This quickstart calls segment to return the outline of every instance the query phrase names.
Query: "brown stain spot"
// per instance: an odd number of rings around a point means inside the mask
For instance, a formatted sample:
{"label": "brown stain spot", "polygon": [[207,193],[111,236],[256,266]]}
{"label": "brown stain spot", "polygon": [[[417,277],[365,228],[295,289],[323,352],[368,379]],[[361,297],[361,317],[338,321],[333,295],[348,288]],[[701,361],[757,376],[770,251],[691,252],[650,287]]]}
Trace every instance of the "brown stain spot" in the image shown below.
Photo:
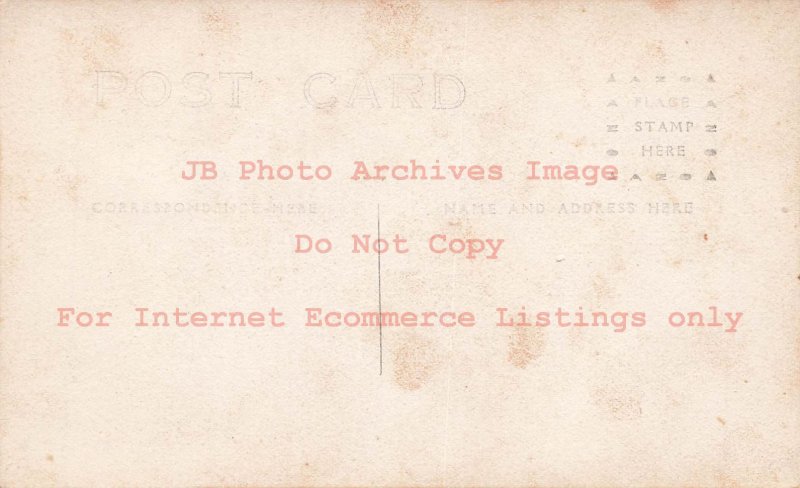
{"label": "brown stain spot", "polygon": [[650,0],[649,5],[655,10],[664,13],[672,12],[677,6],[679,2],[678,0]]}
{"label": "brown stain spot", "polygon": [[[25,180],[19,177],[14,176],[10,174],[6,174],[0,181],[0,194],[15,194],[17,200],[22,203],[29,202],[30,198],[27,186]],[[2,162],[0,158],[0,165]]]}
{"label": "brown stain spot", "polygon": [[708,234],[706,233],[703,234],[703,239],[704,241],[708,241]]}
{"label": "brown stain spot", "polygon": [[72,179],[67,186],[67,193],[71,201],[77,202],[78,196],[78,190],[81,182],[77,179]]}
{"label": "brown stain spot", "polygon": [[74,44],[75,40],[75,35],[74,30],[70,29],[62,29],[60,32],[60,36],[63,42],[69,44]]}
{"label": "brown stain spot", "polygon": [[438,125],[433,128],[433,132],[436,137],[441,139],[445,139],[449,137],[450,133],[444,124],[440,125]]}
{"label": "brown stain spot", "polygon": [[573,147],[578,148],[579,148],[587,144],[587,138],[584,136],[572,142]]}
{"label": "brown stain spot", "polygon": [[67,174],[60,177],[62,186],[66,195],[72,203],[77,203],[79,199],[80,189],[85,181],[85,178],[79,175],[73,174]]}
{"label": "brown stain spot", "polygon": [[618,398],[610,398],[607,402],[607,406],[614,417],[621,420],[624,419],[630,419],[641,416],[641,405],[637,400],[628,398]]}
{"label": "brown stain spot", "polygon": [[85,37],[80,40],[72,30],[62,30],[61,36],[70,50],[80,50],[81,57],[85,64],[85,72],[93,74],[95,70],[107,69],[106,67],[113,64],[120,56],[121,51],[124,46],[117,33],[104,27],[97,27],[91,36]]}
{"label": "brown stain spot", "polygon": [[716,419],[722,426],[725,426],[726,424],[726,422],[723,417],[717,416]]}
{"label": "brown stain spot", "polygon": [[202,19],[203,25],[207,31],[222,34],[229,34],[232,32],[233,24],[221,8],[213,7],[203,12]]}
{"label": "brown stain spot", "polygon": [[505,129],[509,128],[509,124],[510,118],[508,106],[503,105],[491,111],[484,112],[480,114],[480,128],[485,132],[493,133],[499,129]]}
{"label": "brown stain spot", "polygon": [[518,368],[523,369],[534,360],[541,356],[543,350],[545,345],[545,335],[540,329],[533,327],[521,326],[514,328],[509,339],[508,356],[509,363]]}
{"label": "brown stain spot", "polygon": [[596,274],[592,280],[592,288],[594,292],[594,297],[597,302],[600,303],[609,298],[610,298],[613,293],[611,288],[604,276],[600,274]]}
{"label": "brown stain spot", "polygon": [[716,475],[717,483],[720,488],[739,488],[741,485],[735,480],[728,475],[723,473],[721,473]]}
{"label": "brown stain spot", "polygon": [[97,37],[105,44],[107,48],[112,50],[116,52],[123,46],[118,36],[115,32],[107,30],[103,30]]}
{"label": "brown stain spot", "polygon": [[635,393],[620,391],[615,388],[603,388],[594,391],[594,399],[596,404],[617,420],[632,420],[642,416],[641,400]]}
{"label": "brown stain spot", "polygon": [[652,59],[660,61],[666,61],[666,55],[661,41],[656,42],[647,42],[645,46],[647,56]]}
{"label": "brown stain spot", "polygon": [[367,37],[378,52],[390,55],[407,55],[412,53],[415,37],[420,31],[420,23],[422,8],[419,0],[374,0],[368,6],[364,16],[364,24]]}
{"label": "brown stain spot", "polygon": [[52,462],[54,461],[54,458],[52,454],[47,454],[46,459],[47,461]]}
{"label": "brown stain spot", "polygon": [[397,385],[406,390],[412,391],[420,389],[433,375],[438,368],[441,361],[435,345],[433,341],[416,333],[411,333],[402,340],[396,348],[393,355],[394,367],[394,379]]}

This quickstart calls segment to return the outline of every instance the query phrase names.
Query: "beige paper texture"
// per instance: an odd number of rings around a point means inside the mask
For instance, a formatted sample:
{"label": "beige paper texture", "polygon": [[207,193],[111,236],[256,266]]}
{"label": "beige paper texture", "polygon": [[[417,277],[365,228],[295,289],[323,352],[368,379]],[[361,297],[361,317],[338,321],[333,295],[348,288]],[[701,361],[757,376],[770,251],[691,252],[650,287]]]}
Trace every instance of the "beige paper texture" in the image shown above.
{"label": "beige paper texture", "polygon": [[333,1],[329,2],[13,1],[0,1],[0,260],[0,485],[4,487],[86,486],[484,486],[787,487],[800,485],[800,333],[798,329],[798,166],[800,156],[800,3],[792,1]]}

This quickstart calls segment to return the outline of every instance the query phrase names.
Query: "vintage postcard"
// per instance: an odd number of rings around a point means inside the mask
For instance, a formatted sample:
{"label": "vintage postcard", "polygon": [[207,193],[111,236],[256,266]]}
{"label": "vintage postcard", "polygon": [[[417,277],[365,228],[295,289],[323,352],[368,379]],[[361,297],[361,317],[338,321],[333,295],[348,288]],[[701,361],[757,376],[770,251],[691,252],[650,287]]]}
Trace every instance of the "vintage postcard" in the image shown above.
{"label": "vintage postcard", "polygon": [[1,0],[0,5],[0,487],[799,487],[800,472],[800,2],[791,0],[541,0],[537,1],[415,0],[204,1],[200,0]]}

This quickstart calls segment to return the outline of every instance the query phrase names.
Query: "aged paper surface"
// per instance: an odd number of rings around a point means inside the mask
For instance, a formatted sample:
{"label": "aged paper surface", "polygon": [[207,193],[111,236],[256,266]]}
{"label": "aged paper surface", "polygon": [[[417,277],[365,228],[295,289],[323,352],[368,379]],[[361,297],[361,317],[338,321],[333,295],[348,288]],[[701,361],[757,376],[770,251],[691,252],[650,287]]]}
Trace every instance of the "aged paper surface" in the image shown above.
{"label": "aged paper surface", "polygon": [[800,334],[798,327],[798,166],[800,155],[800,2],[791,1],[332,1],[328,2],[0,1],[0,163],[1,167],[0,486],[88,486],[661,486],[756,487],[800,485]]}

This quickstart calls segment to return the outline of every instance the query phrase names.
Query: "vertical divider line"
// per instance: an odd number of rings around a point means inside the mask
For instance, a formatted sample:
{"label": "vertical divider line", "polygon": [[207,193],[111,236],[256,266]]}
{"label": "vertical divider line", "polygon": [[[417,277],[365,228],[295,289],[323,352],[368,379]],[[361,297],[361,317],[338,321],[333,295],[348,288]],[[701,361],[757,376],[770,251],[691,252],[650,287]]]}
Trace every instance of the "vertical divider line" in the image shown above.
{"label": "vertical divider line", "polygon": [[[382,339],[382,301],[381,278],[381,253],[379,245],[378,248],[378,302],[378,311],[379,333],[379,375],[382,375],[383,348]],[[378,241],[381,237],[380,222],[380,204],[377,204],[377,227]]]}

